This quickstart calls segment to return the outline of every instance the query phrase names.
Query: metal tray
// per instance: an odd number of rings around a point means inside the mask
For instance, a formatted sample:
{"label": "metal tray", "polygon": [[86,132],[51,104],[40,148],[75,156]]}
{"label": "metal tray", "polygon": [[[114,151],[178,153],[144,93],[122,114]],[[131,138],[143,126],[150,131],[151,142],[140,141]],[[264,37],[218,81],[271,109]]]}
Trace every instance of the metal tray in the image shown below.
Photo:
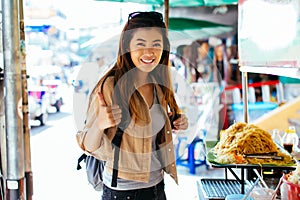
{"label": "metal tray", "polygon": [[[237,180],[225,179],[213,179],[201,178],[197,183],[199,196],[203,196],[206,199],[217,200],[221,200],[225,199],[227,195],[232,194],[238,194],[242,193],[240,191],[241,185]],[[250,189],[253,184],[254,183],[247,180],[245,182],[245,193]]]}
{"label": "metal tray", "polygon": [[[290,169],[295,169],[296,167],[297,160],[293,157],[294,163],[290,163],[286,165],[282,165],[266,164],[260,164],[262,165],[256,164],[222,164],[215,161],[216,158],[214,153],[211,152],[211,149],[219,142],[217,141],[210,141],[206,143],[207,160],[213,167],[224,168],[228,167],[243,168],[251,168],[256,167],[271,168]],[[277,145],[280,150],[289,154],[282,146],[278,145]]]}

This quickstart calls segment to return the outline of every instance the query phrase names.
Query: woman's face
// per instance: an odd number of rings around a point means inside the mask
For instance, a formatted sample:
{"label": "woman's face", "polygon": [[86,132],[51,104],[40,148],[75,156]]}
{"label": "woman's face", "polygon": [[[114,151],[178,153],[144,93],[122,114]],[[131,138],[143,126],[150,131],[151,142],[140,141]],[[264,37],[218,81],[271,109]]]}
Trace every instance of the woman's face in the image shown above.
{"label": "woman's face", "polygon": [[138,28],[133,35],[133,37],[131,41],[130,42],[130,52],[131,58],[135,66],[140,70],[144,72],[150,72],[158,65],[162,55],[163,49],[163,39],[161,31],[159,28]]}

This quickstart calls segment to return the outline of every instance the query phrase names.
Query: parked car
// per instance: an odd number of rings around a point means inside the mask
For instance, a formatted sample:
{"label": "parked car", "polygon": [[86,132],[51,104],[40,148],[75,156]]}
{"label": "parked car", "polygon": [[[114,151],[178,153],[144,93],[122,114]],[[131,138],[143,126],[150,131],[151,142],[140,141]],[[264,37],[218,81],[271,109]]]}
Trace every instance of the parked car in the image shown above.
{"label": "parked car", "polygon": [[28,85],[33,87],[38,86],[44,86],[48,91],[47,93],[49,106],[47,106],[49,110],[47,111],[49,112],[53,112],[53,109],[50,108],[55,106],[56,112],[60,112],[61,107],[63,103],[62,80],[61,79],[63,75],[63,72],[61,67],[54,65],[46,65],[44,66],[32,66],[28,67],[28,73],[30,77],[28,81]]}
{"label": "parked car", "polygon": [[46,124],[48,117],[48,111],[50,103],[49,100],[49,91],[47,87],[43,86],[32,86],[28,87],[28,103],[30,120],[36,120],[40,121],[40,125],[42,126]]}

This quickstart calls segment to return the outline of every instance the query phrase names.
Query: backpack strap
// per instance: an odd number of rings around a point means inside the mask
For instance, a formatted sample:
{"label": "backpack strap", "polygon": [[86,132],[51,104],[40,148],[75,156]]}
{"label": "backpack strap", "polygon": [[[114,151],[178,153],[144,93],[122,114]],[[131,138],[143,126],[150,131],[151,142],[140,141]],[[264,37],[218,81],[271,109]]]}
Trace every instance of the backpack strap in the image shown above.
{"label": "backpack strap", "polygon": [[86,159],[87,156],[84,152],[78,159],[77,166],[77,170],[80,170],[82,168],[80,164],[82,161]]}
{"label": "backpack strap", "polygon": [[[113,172],[111,185],[112,187],[116,187],[117,186],[118,168],[119,156],[121,141],[122,141],[123,131],[121,128],[118,128],[114,137],[112,141],[112,142],[115,146],[114,159],[113,168]],[[83,169],[82,168],[80,164],[82,161],[86,159],[87,155],[84,153],[78,158],[77,165],[77,170]]]}
{"label": "backpack strap", "polygon": [[121,121],[118,125],[117,128],[116,133],[112,141],[112,146],[113,144],[115,149],[114,153],[114,157],[113,170],[111,186],[113,187],[117,187],[118,170],[119,164],[119,159],[120,149],[122,138],[124,131],[128,126],[130,122],[129,118],[130,120],[129,104],[126,100],[122,101],[123,98],[120,91],[119,85],[116,81],[115,84],[115,88],[113,96],[113,102],[119,105],[122,111],[122,117]]}
{"label": "backpack strap", "polygon": [[119,159],[120,147],[122,139],[123,134],[123,130],[120,128],[118,128],[114,137],[112,141],[112,142],[115,146],[114,158],[113,169],[112,180],[111,185],[112,187],[116,187],[117,185],[118,169]]}

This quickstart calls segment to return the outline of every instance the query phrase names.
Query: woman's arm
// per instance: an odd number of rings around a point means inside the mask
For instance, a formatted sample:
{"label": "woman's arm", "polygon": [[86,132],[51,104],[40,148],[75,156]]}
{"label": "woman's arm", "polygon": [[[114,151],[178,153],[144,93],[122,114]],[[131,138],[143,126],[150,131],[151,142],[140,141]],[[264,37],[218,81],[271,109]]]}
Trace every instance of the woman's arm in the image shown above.
{"label": "woman's arm", "polygon": [[188,127],[188,119],[185,114],[181,114],[177,116],[179,117],[176,119],[172,122],[171,122],[173,125],[175,130],[186,130]]}
{"label": "woman's arm", "polygon": [[115,105],[107,106],[104,99],[103,95],[100,93],[98,93],[91,103],[90,108],[88,113],[87,124],[87,130],[86,135],[83,141],[84,146],[88,152],[92,152],[99,148],[100,146],[100,142],[101,140],[105,129],[118,125],[121,121],[121,110],[118,105]]}

